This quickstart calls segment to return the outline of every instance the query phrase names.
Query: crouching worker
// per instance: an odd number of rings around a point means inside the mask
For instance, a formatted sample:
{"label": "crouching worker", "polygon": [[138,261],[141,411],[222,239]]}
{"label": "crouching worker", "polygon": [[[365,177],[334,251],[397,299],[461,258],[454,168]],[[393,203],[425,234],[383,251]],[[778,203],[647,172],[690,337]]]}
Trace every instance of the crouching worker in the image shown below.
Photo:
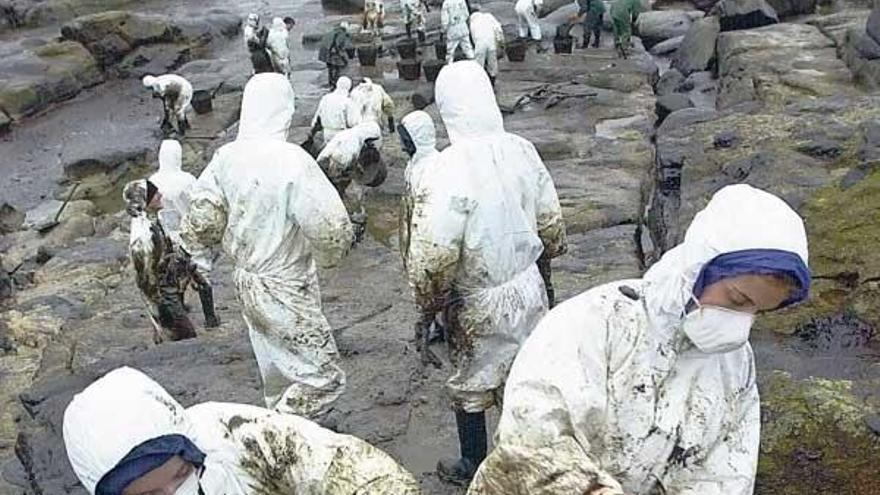
{"label": "crouching worker", "polygon": [[188,316],[184,300],[187,287],[192,283],[197,288],[208,328],[220,326],[214,310],[212,287],[198,271],[190,256],[172,239],[158,219],[158,213],[162,208],[162,196],[154,184],[146,180],[138,180],[126,184],[123,193],[126,209],[131,218],[129,251],[136,278],[136,283],[145,301],[154,330],[154,342],[158,344],[166,340],[175,341],[196,337],[196,331]]}
{"label": "crouching worker", "polygon": [[323,494],[327,495],[382,494],[416,495],[420,493],[417,481],[384,452],[352,436],[336,434],[300,417],[244,404],[211,402],[199,404],[185,409],[158,384],[140,371],[125,367],[110,372],[74,397],[64,413],[63,436],[69,461],[76,475],[90,495],[142,495],[165,494],[194,495]]}
{"label": "crouching worker", "polygon": [[806,233],[801,218],[783,200],[746,184],[722,188],[693,220],[681,244],[667,253],[640,279],[615,282],[594,288],[560,305],[543,319],[517,355],[506,385],[504,408],[498,429],[496,446],[478,472],[468,494],[546,495],[564,493],[615,495],[681,494],[720,495],[751,495],[755,482],[760,432],[760,407],[753,352],[747,341],[756,313],[776,310],[806,299],[810,282]]}
{"label": "crouching worker", "polygon": [[[355,242],[359,242],[362,238],[366,228],[367,217],[364,202],[368,187],[377,187],[385,180],[387,172],[379,152],[381,145],[381,129],[375,121],[369,120],[349,129],[338,132],[319,154],[317,162],[335,187],[341,198],[346,201],[355,236]],[[351,186],[351,194],[347,195],[348,186]]]}
{"label": "crouching worker", "polygon": [[142,84],[151,91],[154,98],[160,98],[163,103],[163,118],[160,128],[167,137],[173,133],[183,136],[190,126],[186,115],[186,111],[190,105],[193,95],[193,88],[190,82],[175,73],[156,76],[147,75],[142,80]]}

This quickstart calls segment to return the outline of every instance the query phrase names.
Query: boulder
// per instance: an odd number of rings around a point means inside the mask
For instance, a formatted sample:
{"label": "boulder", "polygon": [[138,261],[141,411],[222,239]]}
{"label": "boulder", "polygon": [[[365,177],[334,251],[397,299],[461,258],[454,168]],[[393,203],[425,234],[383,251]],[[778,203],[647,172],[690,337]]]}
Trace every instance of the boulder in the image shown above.
{"label": "boulder", "polygon": [[781,18],[792,16],[813,14],[818,3],[818,0],[767,0],[770,6],[776,11],[777,15]]}
{"label": "boulder", "polygon": [[12,123],[12,119],[0,108],[0,136],[6,134],[11,128]]}
{"label": "boulder", "polygon": [[8,234],[19,230],[24,222],[25,218],[25,214],[13,206],[8,203],[3,203],[0,207],[0,235]]}
{"label": "boulder", "polygon": [[720,29],[720,23],[718,17],[713,16],[694,21],[684,38],[680,47],[673,57],[672,66],[680,71],[682,75],[687,76],[694,72],[707,70],[712,66],[716,52],[715,48]]}
{"label": "boulder", "polygon": [[54,24],[67,21],[79,16],[109,10],[119,9],[137,4],[136,0],[13,0],[6,3],[3,13],[10,27],[29,28]]}
{"label": "boulder", "polygon": [[698,9],[704,12],[708,12],[721,0],[695,0],[691,3]]}
{"label": "boulder", "polygon": [[32,49],[21,48],[16,53],[0,58],[0,111],[15,120],[40,112],[55,103],[69,99],[78,94],[84,89],[95,85],[103,81],[103,76],[95,60],[83,46],[75,42],[64,41],[47,43]]}
{"label": "boulder", "polygon": [[676,111],[692,107],[693,105],[690,100],[686,95],[679,93],[674,93],[658,97],[656,104],[656,111],[658,123],[662,123],[670,114]]}
{"label": "boulder", "polygon": [[717,97],[717,82],[714,78],[713,73],[708,71],[692,73],[679,87],[679,92],[687,94],[693,106],[715,110]]}
{"label": "boulder", "polygon": [[880,58],[880,45],[872,38],[865,33],[858,33],[854,36],[853,47],[860,57],[866,60],[874,60]]}
{"label": "boulder", "polygon": [[802,99],[836,95],[855,95],[860,92],[851,84],[852,74],[843,61],[838,58],[834,41],[825,36],[814,26],[798,24],[778,24],[750,30],[722,32],[717,41],[718,72],[720,80],[718,99],[718,108],[723,109],[749,102],[765,105],[778,106]]}
{"label": "boulder", "polygon": [[866,32],[875,42],[880,43],[880,6],[876,6],[871,12],[866,24]]}
{"label": "boulder", "polygon": [[764,0],[721,0],[712,8],[711,14],[720,17],[720,25],[721,31],[728,31],[750,29],[778,23],[779,19],[774,9]]}
{"label": "boulder", "polygon": [[679,86],[685,81],[685,77],[678,70],[673,68],[664,72],[661,76],[655,87],[655,93],[659,96],[671,94],[677,91]]}
{"label": "boulder", "polygon": [[684,38],[683,34],[682,36],[678,36],[659,43],[650,48],[649,52],[655,56],[662,56],[667,55],[678,50]]}
{"label": "boulder", "polygon": [[662,11],[648,11],[638,16],[637,25],[637,32],[645,47],[649,49],[657,44],[676,37],[682,36],[687,32],[691,25],[692,19],[685,11],[675,10],[664,10]]}
{"label": "boulder", "polygon": [[[39,230],[49,225],[54,221],[56,216],[63,205],[63,201],[55,200],[49,200],[42,203],[38,206],[28,211],[23,222],[22,227],[26,229]],[[59,217],[59,221],[64,221],[76,217],[85,216],[92,217],[98,214],[97,208],[91,201],[83,200],[75,200],[69,202]]]}

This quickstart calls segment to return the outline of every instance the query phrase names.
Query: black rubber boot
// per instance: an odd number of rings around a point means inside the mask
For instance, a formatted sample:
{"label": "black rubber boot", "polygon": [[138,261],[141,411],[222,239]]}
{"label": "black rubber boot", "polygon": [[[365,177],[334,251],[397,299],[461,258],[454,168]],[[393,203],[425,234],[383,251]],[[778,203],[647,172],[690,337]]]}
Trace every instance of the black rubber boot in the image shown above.
{"label": "black rubber boot", "polygon": [[424,44],[426,41],[426,35],[425,31],[421,30],[418,30],[417,33],[419,43]]}
{"label": "black rubber boot", "polygon": [[470,483],[477,469],[487,455],[487,436],[485,416],[485,412],[473,413],[468,413],[461,411],[455,411],[460,446],[461,456],[458,460],[445,459],[438,462],[437,471],[439,477],[446,482],[462,486],[466,486]]}
{"label": "black rubber boot", "polygon": [[582,44],[581,49],[585,49],[589,47],[590,41],[590,35],[586,32],[583,36],[583,40]]}
{"label": "black rubber boot", "polygon": [[220,326],[220,321],[216,314],[213,299],[213,291],[211,285],[205,285],[199,289],[199,296],[203,311],[207,328],[216,328]]}
{"label": "black rubber boot", "polygon": [[596,30],[593,34],[593,39],[594,37],[593,44],[593,48],[599,48],[600,44],[600,35],[601,31],[600,30]]}

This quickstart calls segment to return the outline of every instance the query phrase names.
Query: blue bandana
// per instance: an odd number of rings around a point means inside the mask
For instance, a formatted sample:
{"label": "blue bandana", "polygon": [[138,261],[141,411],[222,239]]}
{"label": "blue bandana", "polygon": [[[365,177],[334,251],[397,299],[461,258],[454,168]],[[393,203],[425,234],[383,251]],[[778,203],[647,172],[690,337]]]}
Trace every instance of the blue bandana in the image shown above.
{"label": "blue bandana", "polygon": [[174,456],[179,456],[199,469],[203,466],[206,455],[185,436],[177,434],[159,436],[135,447],[109,472],[104,475],[96,486],[95,495],[121,495],[124,489],[134,481],[153,470],[161,466]]}
{"label": "blue bandana", "polygon": [[718,281],[742,275],[771,275],[789,278],[794,281],[796,285],[789,298],[780,305],[781,308],[803,301],[808,297],[811,278],[809,269],[798,255],[787,251],[771,249],[751,249],[722,254],[718,256],[704,266],[694,285],[693,294],[698,299],[707,287]]}

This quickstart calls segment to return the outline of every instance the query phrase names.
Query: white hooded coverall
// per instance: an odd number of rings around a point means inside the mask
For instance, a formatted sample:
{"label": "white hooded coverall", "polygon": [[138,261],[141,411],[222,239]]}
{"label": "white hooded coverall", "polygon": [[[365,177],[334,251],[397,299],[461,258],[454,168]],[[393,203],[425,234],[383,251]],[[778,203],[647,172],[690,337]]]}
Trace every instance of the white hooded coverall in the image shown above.
{"label": "white hooded coverall", "polygon": [[180,143],[175,140],[165,140],[161,143],[158,155],[159,170],[148,179],[155,185],[162,196],[163,209],[159,212],[159,217],[165,230],[175,241],[179,241],[179,234],[180,224],[189,209],[189,195],[196,182],[196,177],[182,170],[182,149]]}
{"label": "white hooded coverall", "polygon": [[532,40],[539,41],[543,38],[538,20],[538,14],[543,5],[543,0],[517,0],[515,6],[515,10],[517,14],[517,19],[518,33],[520,38],[526,38],[530,36]]}
{"label": "white hooded coverall", "polygon": [[252,42],[258,41],[257,31],[259,28],[259,16],[254,13],[248,15],[243,31],[243,38],[245,45],[245,47],[248,51]]}
{"label": "white hooded coverall", "polygon": [[498,74],[498,53],[504,41],[504,34],[501,25],[491,13],[475,12],[470,16],[470,28],[473,39],[475,52],[475,61],[478,63],[486,70],[490,77],[495,78]]}
{"label": "white hooded coverall", "polygon": [[267,406],[277,410],[313,417],[324,413],[345,388],[345,374],[337,364],[338,354],[330,326],[322,312],[316,264],[331,268],[344,257],[352,243],[352,227],[342,201],[313,158],[299,146],[286,142],[288,129],[294,112],[294,92],[288,80],[277,72],[254,75],[245,87],[237,139],[218,150],[199,179],[181,234],[186,246],[196,259],[205,259],[200,253],[206,248],[222,242],[223,250],[235,264],[234,283],[261,374]]}
{"label": "white hooded coverall", "polygon": [[547,299],[536,261],[544,249],[551,258],[565,251],[565,231],[554,183],[532,143],[506,132],[487,74],[474,61],[461,61],[443,68],[436,83],[436,102],[452,143],[435,160],[424,164],[414,200],[407,271],[417,304],[425,316],[445,308],[447,330],[453,374],[446,383],[455,408],[468,413],[481,412],[496,404],[510,366],[522,342],[547,311]]}
{"label": "white hooded coverall", "polygon": [[288,42],[289,36],[289,32],[282,18],[275,17],[270,28],[267,38],[267,49],[276,72],[282,73],[287,77],[290,73],[290,62],[289,58],[290,52]]}
{"label": "white hooded coverall", "polygon": [[348,127],[352,128],[363,122],[374,121],[381,127],[389,117],[393,117],[395,107],[394,102],[381,85],[375,83],[368,77],[351,91],[349,108],[347,113]]}
{"label": "white hooded coverall", "polygon": [[[349,199],[348,209],[353,222],[362,226],[366,224],[367,217],[364,203],[367,187],[354,179],[355,172],[362,147],[369,140],[373,140],[377,149],[381,149],[381,129],[377,123],[370,120],[340,132],[326,145],[317,158],[317,162],[343,199]],[[350,185],[350,195],[346,193]]]}
{"label": "white hooded coverall", "polygon": [[446,37],[447,49],[447,64],[452,63],[457,48],[461,46],[465,58],[470,59],[474,59],[474,49],[471,43],[469,27],[468,28],[469,12],[465,0],[444,0],[441,9],[441,27]]}
{"label": "white hooded coverall", "polygon": [[[69,461],[76,475],[89,494],[94,494],[96,486],[103,476],[109,472],[135,447],[149,440],[167,435],[184,435],[206,455],[204,469],[198,483],[206,495],[260,495],[264,494],[311,495],[395,494],[416,495],[420,493],[417,481],[384,452],[352,436],[337,434],[296,415],[279,413],[250,405],[214,402],[201,403],[185,409],[157,383],[141,372],[124,366],[110,372],[76,395],[66,409],[63,422],[63,436]],[[190,485],[192,492],[177,491],[175,495],[197,495],[195,487]]]}
{"label": "white hooded coverall", "polygon": [[337,80],[335,90],[328,94],[323,96],[319,102],[317,109],[311,123],[311,128],[315,126],[319,119],[323,129],[323,136],[325,145],[331,141],[336,134],[348,128],[347,118],[347,114],[350,103],[350,94],[352,83],[348,77],[342,76]]}
{"label": "white hooded coverall", "polygon": [[169,112],[176,116],[179,122],[184,122],[186,119],[186,111],[189,107],[193,96],[193,88],[190,82],[181,76],[174,74],[167,74],[158,76],[145,76],[142,81],[143,85],[149,89],[155,94],[165,99],[172,95],[174,95],[170,102]]}
{"label": "white hooded coverall", "polygon": [[416,148],[416,152],[408,161],[405,171],[405,186],[404,193],[401,198],[401,213],[399,217],[399,235],[400,251],[405,267],[408,264],[413,207],[417,193],[421,190],[421,178],[426,168],[432,168],[439,155],[436,146],[436,129],[430,115],[423,111],[416,111],[409,114],[402,119],[401,124],[408,132]]}
{"label": "white hooded coverall", "polygon": [[400,5],[404,20],[404,24],[411,24],[416,30],[424,33],[426,29],[426,10],[422,0],[401,0]]}
{"label": "white hooded coverall", "polygon": [[[681,324],[697,278],[703,267],[719,255],[748,249],[777,249],[796,254],[807,264],[807,240],[802,219],[781,199],[745,184],[722,188],[692,222],[682,243],[668,253],[641,278],[598,286],[556,307],[542,322],[523,346],[508,377],[503,414],[498,427],[496,448],[482,465],[470,488],[469,495],[589,493],[644,495],[663,493],[682,495],[752,495],[759,447],[760,415],[753,351],[748,344],[728,353],[707,354],[699,351],[683,333]],[[619,289],[624,286],[635,290],[631,298]]]}

